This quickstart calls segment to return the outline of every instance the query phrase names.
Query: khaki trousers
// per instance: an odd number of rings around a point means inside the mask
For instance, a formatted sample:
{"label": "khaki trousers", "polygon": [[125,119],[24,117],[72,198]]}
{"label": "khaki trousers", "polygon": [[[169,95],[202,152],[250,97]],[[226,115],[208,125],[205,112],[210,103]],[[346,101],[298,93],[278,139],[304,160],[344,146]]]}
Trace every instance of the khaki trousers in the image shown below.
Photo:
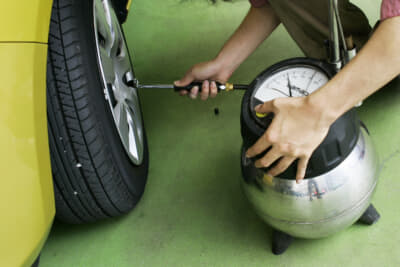
{"label": "khaki trousers", "polygon": [[[327,59],[325,40],[329,39],[329,0],[268,0],[272,7],[291,36],[302,50],[306,56],[319,59]],[[348,0],[338,0],[339,13],[344,31],[346,37],[351,35],[358,49],[361,48],[368,39],[371,29],[367,18],[362,11]]]}

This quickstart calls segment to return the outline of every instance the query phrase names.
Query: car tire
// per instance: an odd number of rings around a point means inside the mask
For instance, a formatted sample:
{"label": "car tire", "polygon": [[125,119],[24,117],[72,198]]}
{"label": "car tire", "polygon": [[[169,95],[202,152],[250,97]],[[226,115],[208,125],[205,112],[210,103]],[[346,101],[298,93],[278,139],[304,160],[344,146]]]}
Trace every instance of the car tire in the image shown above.
{"label": "car tire", "polygon": [[87,0],[83,1],[65,0],[54,0],[49,33],[47,71],[47,102],[49,143],[56,204],[56,217],[61,221],[74,224],[98,221],[102,219],[121,215],[130,211],[139,201],[144,191],[148,170],[148,148],[137,90],[134,86],[134,74],[122,29],[109,0]]}

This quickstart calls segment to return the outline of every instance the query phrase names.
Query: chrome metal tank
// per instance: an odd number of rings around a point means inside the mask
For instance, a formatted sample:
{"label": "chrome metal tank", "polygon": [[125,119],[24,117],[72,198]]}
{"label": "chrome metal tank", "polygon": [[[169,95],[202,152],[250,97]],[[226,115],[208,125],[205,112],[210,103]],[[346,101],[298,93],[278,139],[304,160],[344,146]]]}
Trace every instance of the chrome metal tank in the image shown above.
{"label": "chrome metal tank", "polygon": [[377,184],[379,168],[378,158],[368,132],[357,116],[355,108],[344,114],[333,123],[326,138],[314,152],[307,167],[306,177],[300,184],[296,184],[295,177],[298,162],[293,163],[285,172],[276,177],[267,176],[268,169],[258,169],[253,165],[256,159],[247,159],[244,152],[257,141],[265,132],[273,119],[273,113],[266,116],[261,116],[254,111],[254,106],[278,97],[299,97],[306,96],[321,87],[336,74],[329,64],[316,60],[304,58],[297,58],[284,61],[273,65],[258,76],[244,95],[242,103],[241,122],[241,130],[243,141],[242,156],[241,161],[243,176],[241,183],[244,192],[251,204],[264,221],[276,229],[296,237],[305,238],[319,238],[327,236],[339,231],[349,226],[359,219],[368,207]]}
{"label": "chrome metal tank", "polygon": [[342,230],[357,221],[370,204],[373,193],[377,184],[378,170],[378,160],[369,136],[366,131],[362,129],[357,143],[350,155],[337,167],[322,175],[304,180],[298,185],[295,180],[282,179],[278,177],[271,178],[263,170],[255,168],[252,162],[245,157],[244,150],[242,152],[242,168],[247,169],[246,174],[253,176],[242,180],[241,184],[245,194],[259,216],[271,226],[295,237],[306,238],[319,238],[327,236]]}

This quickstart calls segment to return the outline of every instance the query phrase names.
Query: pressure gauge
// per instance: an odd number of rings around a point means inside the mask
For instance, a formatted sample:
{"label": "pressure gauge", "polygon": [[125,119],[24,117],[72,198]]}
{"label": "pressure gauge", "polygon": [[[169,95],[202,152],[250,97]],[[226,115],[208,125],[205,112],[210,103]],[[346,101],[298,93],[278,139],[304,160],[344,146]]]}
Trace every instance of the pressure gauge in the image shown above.
{"label": "pressure gauge", "polygon": [[320,88],[329,81],[329,75],[326,70],[320,66],[313,64],[298,62],[298,59],[293,61],[285,61],[286,64],[274,66],[263,73],[259,76],[251,97],[250,104],[254,116],[257,121],[265,125],[270,118],[266,118],[261,114],[256,114],[254,110],[255,106],[274,99],[284,97],[303,97],[309,95]]}
{"label": "pressure gauge", "polygon": [[[314,59],[306,58],[296,58],[280,62],[268,68],[255,78],[244,95],[242,100],[241,119],[241,132],[243,139],[243,151],[245,151],[256,143],[266,131],[273,120],[273,112],[267,115],[261,114],[256,114],[254,109],[256,105],[281,97],[303,97],[309,95],[319,89],[331,79],[336,73],[335,68],[325,62]],[[310,158],[306,173],[306,179],[323,174],[337,166],[351,153],[357,142],[360,132],[360,123],[354,108],[341,116],[332,124],[326,137]],[[289,179],[296,179],[297,163],[294,163],[283,173],[279,175],[280,178]],[[290,134],[298,134],[294,132]]]}

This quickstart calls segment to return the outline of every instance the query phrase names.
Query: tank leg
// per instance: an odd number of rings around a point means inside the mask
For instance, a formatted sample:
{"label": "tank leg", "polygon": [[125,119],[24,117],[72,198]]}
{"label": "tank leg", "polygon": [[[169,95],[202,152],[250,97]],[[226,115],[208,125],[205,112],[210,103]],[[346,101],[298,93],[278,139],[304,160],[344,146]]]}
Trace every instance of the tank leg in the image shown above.
{"label": "tank leg", "polygon": [[366,211],[363,214],[358,221],[359,222],[367,225],[371,225],[375,223],[380,219],[380,215],[372,204],[370,204]]}
{"label": "tank leg", "polygon": [[287,234],[277,230],[273,230],[272,245],[272,250],[273,254],[278,255],[284,253],[291,244],[293,240],[293,237]]}

